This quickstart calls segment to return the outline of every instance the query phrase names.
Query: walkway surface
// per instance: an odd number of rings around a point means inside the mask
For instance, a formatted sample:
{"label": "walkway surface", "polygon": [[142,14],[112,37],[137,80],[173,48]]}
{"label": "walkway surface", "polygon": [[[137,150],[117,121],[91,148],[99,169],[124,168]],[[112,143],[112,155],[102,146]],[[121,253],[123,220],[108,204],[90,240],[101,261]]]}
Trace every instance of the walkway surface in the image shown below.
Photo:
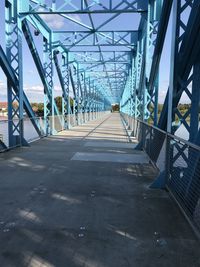
{"label": "walkway surface", "polygon": [[153,190],[149,189],[149,185],[157,174],[154,168],[148,163],[148,159],[143,152],[134,151],[134,138],[132,143],[128,143],[128,139],[122,123],[119,114],[109,114],[97,120],[61,133],[59,135],[40,140],[31,144],[31,147],[17,149],[0,155],[0,267],[16,266],[47,267],[53,266],[60,267],[158,267],[167,266],[200,267],[200,257],[199,244],[189,226],[177,207],[165,191]]}

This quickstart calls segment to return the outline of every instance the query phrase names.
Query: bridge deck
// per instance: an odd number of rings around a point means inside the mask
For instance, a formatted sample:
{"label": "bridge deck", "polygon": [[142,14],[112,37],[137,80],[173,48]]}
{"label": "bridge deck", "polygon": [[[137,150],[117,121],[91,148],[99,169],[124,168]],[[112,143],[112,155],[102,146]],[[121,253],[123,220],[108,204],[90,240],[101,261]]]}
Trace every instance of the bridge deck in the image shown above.
{"label": "bridge deck", "polygon": [[128,139],[122,123],[118,114],[111,114],[82,126],[76,127],[69,131],[63,131],[58,135],[34,142],[30,148],[21,148],[0,155],[0,266],[34,266],[94,267],[159,266],[200,266],[199,253],[199,245],[187,223],[172,200],[165,191],[151,190],[148,187],[157,173],[149,163],[145,154],[133,150],[134,142],[128,144]]}

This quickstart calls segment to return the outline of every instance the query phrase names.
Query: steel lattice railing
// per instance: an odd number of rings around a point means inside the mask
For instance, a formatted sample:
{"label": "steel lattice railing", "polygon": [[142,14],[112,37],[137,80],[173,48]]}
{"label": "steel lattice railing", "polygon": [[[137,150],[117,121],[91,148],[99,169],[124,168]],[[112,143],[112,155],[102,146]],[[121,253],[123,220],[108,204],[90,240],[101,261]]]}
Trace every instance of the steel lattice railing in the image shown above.
{"label": "steel lattice railing", "polygon": [[[48,135],[53,135],[61,131],[65,130],[63,120],[67,121],[68,125],[68,128],[70,128],[78,125],[76,119],[75,114],[69,114],[71,115],[67,115],[67,118],[62,115],[54,116],[48,116],[48,118],[40,117],[36,117],[32,118],[24,117],[21,121],[17,118],[12,121],[16,124],[22,123],[24,128],[24,136],[25,140],[29,143],[43,137],[47,137],[46,130],[46,120],[48,119],[49,124]],[[5,119],[4,120],[0,120],[0,152],[17,147],[22,145],[23,140],[18,139],[17,145],[11,146],[9,143],[9,139],[8,126],[10,122],[9,120]],[[78,114],[79,118],[79,120],[82,124],[87,122],[93,120],[97,119],[106,114],[110,112],[108,111],[103,111],[99,112],[87,112],[82,114],[80,113]],[[33,126],[33,121],[38,124],[38,128],[40,131],[40,136]]]}
{"label": "steel lattice railing", "polygon": [[161,130],[160,129],[142,121],[129,116],[126,114],[121,114],[127,126],[138,141],[138,148],[144,150],[152,163],[165,177],[165,188],[168,189],[186,216],[189,221],[197,232],[199,235],[200,229],[200,147],[197,146],[181,138]]}

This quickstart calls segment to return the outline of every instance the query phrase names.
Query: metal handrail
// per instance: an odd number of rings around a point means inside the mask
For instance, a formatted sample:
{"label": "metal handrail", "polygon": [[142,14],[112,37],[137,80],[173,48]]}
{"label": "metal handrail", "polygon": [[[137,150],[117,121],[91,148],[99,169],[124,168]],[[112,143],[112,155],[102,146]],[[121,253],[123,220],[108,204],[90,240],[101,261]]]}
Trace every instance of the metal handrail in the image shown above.
{"label": "metal handrail", "polygon": [[165,134],[170,137],[190,146],[200,151],[200,146],[197,145],[193,143],[178,136],[174,135],[169,132],[163,130],[155,126],[141,120],[137,118],[135,118],[131,116],[128,116],[135,120],[141,123],[158,131],[164,134]]}

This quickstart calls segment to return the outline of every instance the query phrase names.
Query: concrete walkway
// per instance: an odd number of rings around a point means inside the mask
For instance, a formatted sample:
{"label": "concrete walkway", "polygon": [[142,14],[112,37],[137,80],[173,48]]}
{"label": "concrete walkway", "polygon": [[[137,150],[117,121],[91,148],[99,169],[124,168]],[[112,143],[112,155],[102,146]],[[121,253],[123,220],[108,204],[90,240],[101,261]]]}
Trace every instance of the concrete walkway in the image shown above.
{"label": "concrete walkway", "polygon": [[149,162],[144,152],[134,151],[134,139],[129,143],[124,127],[118,114],[109,114],[100,119],[61,133],[56,136],[51,137],[32,143],[30,148],[20,148],[0,155],[0,267],[16,266],[21,267],[27,266],[36,267],[42,266],[71,267],[167,267],[200,267],[200,255],[199,244],[189,226],[177,207],[165,191],[152,190],[148,187],[157,174]]}

